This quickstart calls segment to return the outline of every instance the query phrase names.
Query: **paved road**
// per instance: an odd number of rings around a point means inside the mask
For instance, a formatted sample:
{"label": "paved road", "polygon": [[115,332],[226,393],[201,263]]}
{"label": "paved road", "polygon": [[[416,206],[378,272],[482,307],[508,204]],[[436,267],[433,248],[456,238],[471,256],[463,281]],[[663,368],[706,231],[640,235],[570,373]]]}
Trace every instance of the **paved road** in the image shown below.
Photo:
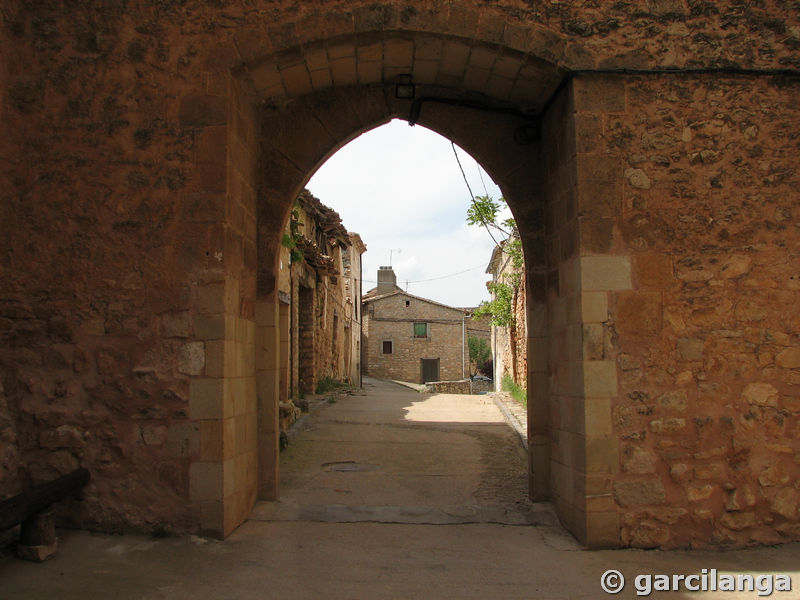
{"label": "paved road", "polygon": [[263,520],[300,520],[445,524],[493,522],[511,524],[556,523],[548,505],[533,506],[527,498],[526,455],[517,437],[489,396],[424,395],[392,383],[366,378],[363,392],[354,396],[345,396],[317,411],[282,456],[281,503],[261,503],[252,517]]}
{"label": "paved road", "polygon": [[[556,524],[547,505],[533,505],[525,499],[524,457],[516,437],[489,398],[481,396],[424,396],[392,384],[368,381],[363,395],[345,396],[311,414],[282,457],[282,502],[258,504],[251,518],[224,542],[191,537],[156,539],[140,536],[111,536],[62,531],[59,554],[41,566],[8,558],[0,560],[0,600],[144,599],[154,600],[350,598],[583,599],[608,597],[600,589],[600,575],[608,569],[620,569],[629,580],[625,592],[615,597],[636,598],[633,580],[636,574],[697,573],[704,568],[734,573],[791,573],[796,591],[771,598],[798,598],[800,545],[731,552],[584,551]],[[701,595],[710,598],[753,598],[757,595],[722,592]],[[689,598],[687,593],[670,593],[654,597]]]}

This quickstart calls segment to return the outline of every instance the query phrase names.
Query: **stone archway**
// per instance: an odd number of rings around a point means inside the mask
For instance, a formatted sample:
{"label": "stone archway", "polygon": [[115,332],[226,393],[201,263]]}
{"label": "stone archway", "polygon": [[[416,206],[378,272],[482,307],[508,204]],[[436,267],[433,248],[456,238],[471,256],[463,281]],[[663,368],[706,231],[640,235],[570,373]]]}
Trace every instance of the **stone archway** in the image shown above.
{"label": "stone archway", "polygon": [[[531,166],[540,163],[541,144],[532,140],[520,144],[514,140],[519,127],[529,126],[527,119],[462,107],[432,105],[427,108],[419,123],[453,140],[477,158],[498,183],[517,217],[528,256],[544,257],[543,202],[535,195],[541,192],[538,182],[539,169]],[[263,132],[280,130],[275,124],[284,124],[286,135],[262,135],[262,155],[267,165],[275,156],[289,155],[298,144],[306,148],[316,143],[318,156],[328,156],[357,134],[408,112],[410,102],[393,98],[394,86],[377,86],[331,90],[308,96],[285,108],[264,108]],[[546,345],[545,323],[541,315],[546,312],[543,284],[545,265],[531,261],[528,270],[529,278],[539,290],[530,304],[531,320],[540,326],[532,330],[530,343]],[[260,210],[265,220],[286,211],[319,163],[310,161],[308,171],[293,182],[288,192],[280,195],[270,190],[262,198],[267,202]],[[309,117],[324,122],[336,122],[341,131],[348,132],[339,141],[329,137],[296,138],[292,124]],[[546,363],[539,362],[530,372],[540,387],[531,389],[531,406],[536,408],[542,421],[535,424],[542,433],[546,433],[546,370]],[[258,243],[265,257],[259,260],[261,280],[273,280],[277,267],[277,233],[268,232],[269,238]],[[549,498],[549,478],[546,470],[531,474],[532,495],[540,499]],[[531,445],[531,463],[546,467],[550,442]],[[262,455],[261,465],[269,464],[270,457]],[[370,112],[359,112],[368,106]],[[265,171],[272,172],[271,168],[265,165]],[[260,233],[268,231],[265,226]]]}
{"label": "stone archway", "polygon": [[[150,529],[156,524],[225,536],[244,520],[257,496],[276,495],[277,433],[270,400],[278,366],[272,256],[290,199],[314,168],[349,137],[409,108],[393,99],[392,84],[407,73],[426,95],[472,101],[539,116],[542,139],[506,159],[514,116],[487,113],[480,129],[466,127],[472,110],[438,103],[423,104],[419,119],[471,150],[501,183],[524,230],[530,295],[541,309],[530,312],[530,386],[547,391],[531,413],[533,495],[551,498],[568,528],[587,545],[668,546],[773,543],[800,537],[797,452],[798,313],[796,205],[797,170],[798,17],[775,1],[732,7],[680,0],[643,0],[606,6],[484,2],[325,0],[313,3],[159,2],[151,5],[31,3],[11,0],[0,14],[0,149],[3,270],[0,359],[0,432],[9,445],[0,472],[3,495],[82,463],[93,472],[84,503],[65,511],[74,524],[101,529]],[[279,122],[263,129],[269,115],[291,115],[294,130]]]}
{"label": "stone archway", "polygon": [[[239,407],[221,417],[221,430],[238,433],[222,445],[236,449],[228,459],[193,464],[199,489],[211,469],[224,484],[216,493],[194,498],[213,515],[202,528],[226,534],[245,518],[256,496],[274,500],[279,492],[277,409],[278,361],[278,305],[275,293],[279,240],[291,205],[308,178],[327,157],[362,132],[395,117],[408,117],[457,142],[475,156],[499,183],[517,219],[528,261],[530,343],[540,348],[528,367],[531,397],[530,492],[536,500],[550,499],[550,418],[547,339],[545,215],[548,177],[541,142],[543,109],[553,101],[563,76],[563,68],[513,46],[524,43],[526,49],[536,46],[549,57],[553,40],[543,29],[517,38],[513,44],[504,44],[496,35],[465,37],[426,31],[374,29],[369,22],[356,21],[355,34],[332,36],[266,55],[242,48],[244,36],[236,39],[238,53],[251,58],[234,69],[228,101],[227,143],[205,144],[196,168],[227,165],[226,232],[224,255],[233,257],[219,292],[225,298],[226,326],[221,382],[223,406]],[[181,111],[188,115],[206,114],[220,103],[210,95],[184,97]],[[402,78],[416,85],[415,101],[395,98],[395,83]],[[258,230],[251,231],[247,222],[255,212]],[[257,279],[250,269],[256,247]],[[469,22],[479,17],[472,10],[463,13]],[[575,462],[565,461],[572,482]],[[571,492],[564,505],[573,515]],[[241,310],[246,305],[255,307],[252,316]],[[558,137],[566,129],[562,126],[549,135]],[[198,385],[211,385],[206,376]],[[258,477],[254,476],[253,465],[258,463]]]}
{"label": "stone archway", "polygon": [[[529,308],[529,346],[534,349],[529,363],[530,433],[529,477],[531,497],[537,500],[553,500],[569,529],[593,544],[616,544],[616,522],[609,517],[601,527],[587,527],[586,498],[573,490],[585,476],[586,446],[612,448],[607,441],[610,406],[597,432],[593,425],[579,427],[577,420],[559,426],[559,432],[569,450],[557,456],[557,479],[551,479],[553,434],[551,424],[553,408],[569,402],[574,413],[584,391],[551,390],[549,327],[557,326],[559,337],[582,321],[577,314],[551,322],[548,317],[548,287],[556,299],[569,293],[574,301],[578,296],[576,280],[562,290],[549,271],[577,255],[577,236],[564,232],[557,255],[548,257],[546,215],[555,195],[569,193],[569,186],[561,179],[570,168],[567,114],[552,109],[568,102],[569,94],[558,94],[559,69],[531,56],[497,46],[446,36],[389,32],[340,42],[328,42],[327,56],[349,56],[358,68],[368,67],[365,84],[326,87],[315,93],[310,88],[310,73],[329,69],[332,77],[314,76],[330,85],[337,70],[335,59],[327,66],[314,46],[302,58],[290,53],[290,66],[280,66],[286,55],[277,56],[274,64],[261,58],[253,72],[273,74],[274,83],[254,83],[257,92],[277,94],[259,100],[254,115],[260,130],[257,194],[259,267],[256,309],[256,373],[259,413],[259,486],[261,498],[277,498],[279,489],[275,415],[276,303],[274,292],[278,260],[278,241],[292,202],[317,167],[340,147],[364,131],[395,117],[412,119],[456,142],[478,159],[499,184],[518,222],[526,255]],[[582,351],[579,343],[570,342],[557,360],[569,367],[556,373],[558,385],[571,376],[581,379]],[[416,84],[417,101],[396,98],[394,82],[402,76]],[[548,158],[546,148],[564,148],[558,159]],[[243,85],[241,103],[253,102]],[[420,71],[419,54],[428,58]],[[573,219],[558,224],[574,228]]]}

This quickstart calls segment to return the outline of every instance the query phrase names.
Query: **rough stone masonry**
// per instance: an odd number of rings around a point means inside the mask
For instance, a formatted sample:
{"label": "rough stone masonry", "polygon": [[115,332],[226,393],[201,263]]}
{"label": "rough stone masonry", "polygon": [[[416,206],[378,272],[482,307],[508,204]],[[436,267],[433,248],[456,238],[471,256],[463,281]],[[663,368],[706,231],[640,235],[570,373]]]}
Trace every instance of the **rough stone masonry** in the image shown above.
{"label": "rough stone masonry", "polygon": [[[800,292],[797,226],[800,6],[791,0],[719,3],[696,0],[637,0],[626,2],[320,0],[316,2],[112,2],[7,0],[0,9],[0,468],[0,495],[5,496],[83,465],[92,472],[84,500],[60,506],[61,521],[91,529],[199,531],[225,537],[246,518],[256,499],[279,496],[278,411],[281,360],[277,287],[281,234],[298,193],[319,164],[355,135],[415,109],[419,123],[455,141],[479,160],[500,186],[517,219],[525,253],[528,311],[529,480],[532,498],[552,502],[565,526],[587,546],[740,546],[800,539]],[[410,74],[421,102],[395,98],[394,85],[400,74]]]}

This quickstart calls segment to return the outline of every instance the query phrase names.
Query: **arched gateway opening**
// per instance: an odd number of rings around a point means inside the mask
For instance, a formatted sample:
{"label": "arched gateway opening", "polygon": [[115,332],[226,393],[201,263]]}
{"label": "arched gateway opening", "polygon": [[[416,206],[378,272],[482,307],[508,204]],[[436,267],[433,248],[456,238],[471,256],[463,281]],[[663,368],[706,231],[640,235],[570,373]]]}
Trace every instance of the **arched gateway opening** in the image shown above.
{"label": "arched gateway opening", "polygon": [[[222,388],[222,432],[231,432],[232,456],[221,461],[204,461],[192,467],[198,478],[207,470],[221,470],[219,495],[196,500],[209,509],[203,512],[203,529],[225,535],[245,519],[256,498],[277,499],[280,493],[278,452],[279,310],[276,283],[281,235],[294,201],[315,170],[338,149],[362,133],[397,117],[422,125],[452,140],[475,157],[499,185],[516,218],[525,252],[528,306],[529,484],[532,500],[552,500],[566,526],[582,539],[594,545],[617,543],[615,524],[588,527],[585,482],[587,470],[586,446],[609,447],[609,413],[588,424],[583,420],[582,345],[575,333],[583,319],[571,307],[580,306],[578,272],[569,261],[577,256],[577,214],[570,198],[574,183],[575,142],[568,123],[575,102],[571,91],[559,89],[564,72],[532,54],[477,40],[423,33],[373,32],[312,43],[274,55],[257,56],[237,70],[231,84],[230,122],[208,147],[207,162],[228,165],[226,274],[221,290],[231,331],[226,331],[219,378],[197,380],[196,385]],[[257,231],[247,231],[246,218],[255,213]],[[552,364],[547,357],[558,353]]]}

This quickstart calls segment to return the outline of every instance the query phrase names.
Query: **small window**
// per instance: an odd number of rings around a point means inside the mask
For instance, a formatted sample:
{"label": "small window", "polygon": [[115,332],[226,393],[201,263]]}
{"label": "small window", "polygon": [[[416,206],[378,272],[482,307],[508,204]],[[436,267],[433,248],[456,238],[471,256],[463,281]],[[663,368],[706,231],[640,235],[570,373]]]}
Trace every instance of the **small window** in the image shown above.
{"label": "small window", "polygon": [[383,354],[392,354],[393,352],[393,342],[391,341],[383,341],[382,344],[382,348]]}
{"label": "small window", "polygon": [[405,301],[405,306],[408,307],[410,306],[410,301],[408,300]]}
{"label": "small window", "polygon": [[419,338],[424,338],[428,337],[428,332],[427,323],[414,323],[414,337]]}

